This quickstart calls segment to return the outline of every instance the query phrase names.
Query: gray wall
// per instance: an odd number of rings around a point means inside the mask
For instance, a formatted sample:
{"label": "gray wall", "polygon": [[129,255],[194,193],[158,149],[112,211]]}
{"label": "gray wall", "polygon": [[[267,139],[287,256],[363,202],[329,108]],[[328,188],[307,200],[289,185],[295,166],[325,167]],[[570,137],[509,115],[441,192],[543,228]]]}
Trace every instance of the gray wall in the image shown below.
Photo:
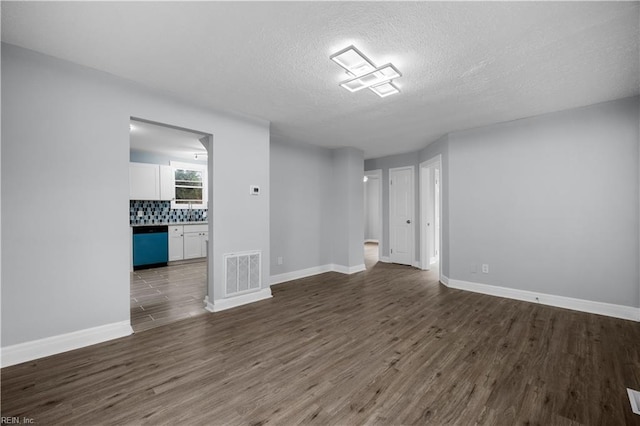
{"label": "gray wall", "polygon": [[[210,202],[210,230],[214,236],[210,260],[213,273],[209,293],[215,300],[223,296],[222,253],[259,248],[263,253],[263,287],[269,286],[269,128],[266,122],[249,120],[204,109],[103,73],[10,45],[2,44],[2,246],[2,347],[98,326],[129,320],[129,185],[128,178],[129,148],[129,119],[133,116],[214,135],[212,186]],[[249,185],[261,185],[262,197],[249,196]]]}
{"label": "gray wall", "polygon": [[[450,269],[450,258],[449,237],[450,233],[449,210],[449,137],[446,135],[436,141],[430,144],[418,153],[419,157],[419,162],[424,162],[438,155],[441,156],[440,186],[442,203],[441,231],[442,235],[441,243],[440,266],[441,273],[445,276],[449,276]],[[420,240],[419,229],[415,237],[418,243],[416,260],[420,259]],[[416,222],[422,226],[419,215]],[[419,206],[419,197],[416,201]],[[418,178],[418,185],[420,184]]]}
{"label": "gray wall", "polygon": [[[271,216],[270,232],[271,236],[271,273],[275,275],[315,267],[332,263],[331,246],[332,217],[330,200],[333,193],[333,184],[332,180],[333,166],[332,152],[328,149],[298,144],[287,144],[271,141],[271,174],[270,178],[271,194],[270,206]],[[277,257],[283,257],[283,265],[277,265]]]}
{"label": "gray wall", "polygon": [[[638,97],[486,127],[449,135],[450,269],[449,278],[628,306],[638,306],[639,294],[639,259],[638,102]],[[490,274],[471,273],[471,264],[490,264]]]}
{"label": "gray wall", "polygon": [[440,267],[445,277],[449,271],[449,247],[448,243],[449,229],[448,216],[449,212],[448,185],[448,137],[445,136],[430,144],[425,148],[419,151],[374,159],[365,160],[365,171],[382,169],[382,182],[381,180],[383,198],[382,209],[382,225],[383,240],[381,248],[381,255],[386,257],[390,256],[389,237],[389,169],[399,167],[414,166],[414,187],[415,191],[414,208],[414,225],[415,236],[414,261],[420,262],[420,230],[422,226],[420,215],[420,190],[419,167],[420,163],[428,160],[440,154],[442,158],[442,169],[441,174],[442,188],[442,216],[441,220],[442,234],[442,251],[440,259]]}
{"label": "gray wall", "polygon": [[364,174],[364,160],[362,151],[354,148],[340,148],[332,150],[333,160],[333,171],[332,175],[333,187],[332,207],[333,211],[333,223],[332,230],[333,236],[332,253],[333,263],[341,266],[352,267],[364,264],[364,192],[362,182]]}
{"label": "gray wall", "polygon": [[[640,307],[640,237],[639,117],[638,96],[606,103],[450,134],[431,144],[421,151],[365,161],[365,170],[383,169],[383,256],[388,256],[389,211],[388,170],[393,167],[412,166],[416,167],[416,260],[420,259],[419,181],[417,177],[419,163],[438,154],[442,154],[442,274],[449,278],[588,300]],[[490,264],[490,274],[480,273],[482,263]]]}
{"label": "gray wall", "polygon": [[[419,192],[418,171],[419,157],[418,152],[408,153],[374,159],[365,160],[363,168],[367,171],[382,169],[382,178],[381,182],[383,198],[382,207],[383,226],[382,227],[383,239],[381,247],[381,256],[389,257],[390,253],[389,240],[389,169],[397,167],[414,166],[414,186],[417,201]],[[418,221],[419,219],[419,205],[416,201],[415,208],[414,224],[415,222],[417,230],[419,226]],[[418,260],[419,258],[419,245],[416,238],[416,245],[415,252]]]}
{"label": "gray wall", "polygon": [[[271,140],[271,254],[271,272],[275,275],[331,264],[349,267],[363,265],[363,227],[364,222],[362,177],[364,160],[362,151],[350,148],[328,149],[301,144],[290,144]],[[283,257],[283,265],[277,265],[277,257]]]}

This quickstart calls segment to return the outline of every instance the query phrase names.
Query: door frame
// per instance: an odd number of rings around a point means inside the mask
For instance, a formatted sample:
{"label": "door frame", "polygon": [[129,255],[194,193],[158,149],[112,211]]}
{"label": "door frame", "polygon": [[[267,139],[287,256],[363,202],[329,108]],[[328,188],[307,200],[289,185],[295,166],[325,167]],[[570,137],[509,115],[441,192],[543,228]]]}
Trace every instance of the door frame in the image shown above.
{"label": "door frame", "polygon": [[[428,176],[429,168],[439,168],[439,174],[438,208],[439,223],[438,237],[439,269],[439,280],[442,276],[442,223],[443,219],[442,212],[443,177],[442,164],[442,156],[439,154],[419,164],[419,168],[421,185]],[[429,197],[431,191],[434,191],[433,186],[431,184],[426,188],[421,186],[419,191],[420,205],[420,217],[421,229],[419,233],[421,257],[421,270],[430,270],[430,260],[427,251],[427,242],[426,233],[423,224],[426,224],[426,218],[429,198],[433,198],[435,203],[435,196]]]}
{"label": "door frame", "polygon": [[377,169],[375,170],[365,171],[364,176],[371,178],[377,178],[379,182],[378,189],[378,207],[377,207],[379,218],[378,234],[379,238],[378,241],[378,259],[380,260],[382,256],[383,236],[383,174],[382,169]]}
{"label": "door frame", "polygon": [[389,229],[389,256],[390,262],[393,262],[391,258],[391,241],[393,240],[391,235],[392,231],[392,222],[391,213],[392,209],[391,202],[392,204],[391,190],[392,182],[391,178],[392,172],[405,170],[409,170],[411,173],[411,186],[410,184],[412,219],[411,218],[410,245],[410,261],[409,266],[415,266],[415,211],[415,166],[404,166],[402,167],[389,168],[388,175],[388,185],[389,203],[388,207]]}
{"label": "door frame", "polygon": [[[213,235],[214,218],[210,213],[213,209],[213,178],[213,150],[214,138],[213,134],[193,129],[176,126],[162,121],[155,121],[131,115],[127,123],[131,126],[131,121],[138,121],[158,126],[190,132],[203,135],[199,140],[207,152],[207,183],[208,187],[207,196],[208,200],[207,205],[207,210],[208,234]],[[214,287],[213,278],[214,262],[212,254],[212,242],[209,238],[206,245],[207,249],[206,258],[207,267],[206,272],[205,286],[204,309],[213,312],[209,307],[213,298]],[[130,268],[129,272],[133,272],[132,257],[133,250],[132,243],[132,229],[129,225],[130,233],[129,243],[130,259]],[[131,149],[131,129],[129,126],[129,152]],[[129,283],[129,288],[127,304],[130,303],[131,286]],[[131,316],[129,311],[129,323],[131,327]],[[129,209],[130,202],[127,207]]]}

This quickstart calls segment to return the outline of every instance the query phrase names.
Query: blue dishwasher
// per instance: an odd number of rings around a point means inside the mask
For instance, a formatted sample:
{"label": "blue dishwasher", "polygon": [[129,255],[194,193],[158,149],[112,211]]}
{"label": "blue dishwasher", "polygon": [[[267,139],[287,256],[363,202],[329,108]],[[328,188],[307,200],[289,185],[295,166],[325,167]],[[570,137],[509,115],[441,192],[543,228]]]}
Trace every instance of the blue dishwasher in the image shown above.
{"label": "blue dishwasher", "polygon": [[164,226],[139,226],[133,228],[133,264],[134,270],[162,266],[166,266],[168,259],[168,228],[165,224]]}

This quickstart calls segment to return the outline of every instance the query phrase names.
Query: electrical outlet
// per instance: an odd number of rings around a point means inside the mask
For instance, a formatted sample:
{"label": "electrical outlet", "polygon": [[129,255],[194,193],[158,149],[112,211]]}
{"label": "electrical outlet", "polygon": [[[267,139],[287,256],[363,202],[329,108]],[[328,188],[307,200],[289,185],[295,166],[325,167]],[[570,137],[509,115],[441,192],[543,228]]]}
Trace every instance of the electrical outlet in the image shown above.
{"label": "electrical outlet", "polygon": [[278,257],[277,260],[277,264],[279,265],[283,265],[283,257]]}
{"label": "electrical outlet", "polygon": [[144,216],[144,212],[142,211],[137,211],[137,217],[141,217]]}
{"label": "electrical outlet", "polygon": [[487,264],[482,264],[482,273],[488,274],[489,272],[489,265]]}

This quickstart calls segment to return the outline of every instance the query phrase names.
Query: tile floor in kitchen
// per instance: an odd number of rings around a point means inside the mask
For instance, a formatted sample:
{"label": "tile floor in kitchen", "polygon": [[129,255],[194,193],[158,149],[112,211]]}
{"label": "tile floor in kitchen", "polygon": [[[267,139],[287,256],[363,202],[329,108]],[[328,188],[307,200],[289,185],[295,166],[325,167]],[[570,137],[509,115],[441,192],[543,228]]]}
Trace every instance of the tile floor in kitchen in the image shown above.
{"label": "tile floor in kitchen", "polygon": [[198,261],[135,271],[131,273],[130,301],[131,313],[131,321],[134,332],[138,332],[170,323],[182,319],[207,313],[203,302],[206,292],[206,259]]}

